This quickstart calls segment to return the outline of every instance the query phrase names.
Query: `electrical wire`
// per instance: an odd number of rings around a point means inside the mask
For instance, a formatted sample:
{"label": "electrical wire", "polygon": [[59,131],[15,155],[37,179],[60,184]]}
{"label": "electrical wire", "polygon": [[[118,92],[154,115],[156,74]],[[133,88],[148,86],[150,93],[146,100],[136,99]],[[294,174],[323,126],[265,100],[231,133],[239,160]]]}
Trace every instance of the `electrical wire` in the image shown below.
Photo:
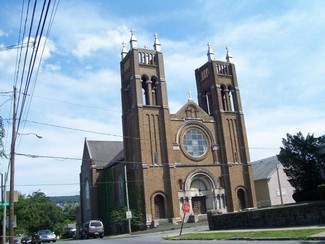
{"label": "electrical wire", "polygon": [[[17,51],[15,68],[13,86],[14,84],[14,91],[18,85],[18,98],[16,101],[16,106],[13,111],[15,111],[13,122],[16,126],[16,130],[12,132],[12,145],[16,145],[16,137],[24,119],[27,118],[32,98],[32,95],[26,96],[28,95],[31,86],[32,88],[31,94],[33,94],[36,84],[38,75],[34,76],[34,70],[37,59],[39,61],[37,71],[37,75],[42,59],[46,43],[45,41],[40,58],[38,53],[40,49],[43,34],[45,29],[46,23],[48,23],[47,19],[51,3],[51,0],[44,0],[43,2],[42,9],[39,16],[37,16],[37,9],[38,5],[37,0],[35,0],[33,6],[31,6],[31,1],[29,0],[26,6],[24,0],[22,3],[20,25],[18,37],[18,44],[7,47],[9,49],[18,48]],[[46,30],[46,40],[48,38],[50,31],[58,5],[52,8],[52,12],[49,26]],[[7,176],[11,166],[11,160],[9,160],[7,171]],[[36,31],[33,38],[34,22],[37,26]],[[24,43],[25,38],[28,40]],[[27,104],[28,110],[25,109]],[[32,9],[30,15],[30,7]],[[33,46],[29,45],[33,42]],[[26,52],[22,52],[24,48]],[[7,181],[7,177],[5,181],[5,185]],[[28,104],[28,98],[30,99]],[[26,33],[28,33],[27,38]]]}

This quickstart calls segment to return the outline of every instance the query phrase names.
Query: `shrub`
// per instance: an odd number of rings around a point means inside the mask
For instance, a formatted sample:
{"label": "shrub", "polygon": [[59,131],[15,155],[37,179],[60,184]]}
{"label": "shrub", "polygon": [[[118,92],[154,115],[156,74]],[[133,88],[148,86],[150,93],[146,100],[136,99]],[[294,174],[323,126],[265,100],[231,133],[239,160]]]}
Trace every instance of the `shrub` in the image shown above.
{"label": "shrub", "polygon": [[318,185],[318,186],[317,190],[318,188],[318,193],[321,199],[324,200],[325,200],[325,184]]}

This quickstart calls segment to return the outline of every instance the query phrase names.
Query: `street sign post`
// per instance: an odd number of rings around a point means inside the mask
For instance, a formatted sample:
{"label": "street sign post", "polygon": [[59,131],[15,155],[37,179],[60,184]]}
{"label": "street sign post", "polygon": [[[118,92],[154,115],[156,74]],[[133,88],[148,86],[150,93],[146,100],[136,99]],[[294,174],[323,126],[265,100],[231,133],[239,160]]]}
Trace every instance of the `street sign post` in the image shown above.
{"label": "street sign post", "polygon": [[184,213],[181,227],[180,232],[179,236],[180,235],[181,237],[184,221],[186,213],[189,213],[190,211],[190,204],[188,202],[184,202],[182,205],[181,210],[182,208],[183,213]]}
{"label": "street sign post", "polygon": [[184,202],[182,205],[182,210],[184,213],[188,213],[190,210],[190,204],[188,202]]}

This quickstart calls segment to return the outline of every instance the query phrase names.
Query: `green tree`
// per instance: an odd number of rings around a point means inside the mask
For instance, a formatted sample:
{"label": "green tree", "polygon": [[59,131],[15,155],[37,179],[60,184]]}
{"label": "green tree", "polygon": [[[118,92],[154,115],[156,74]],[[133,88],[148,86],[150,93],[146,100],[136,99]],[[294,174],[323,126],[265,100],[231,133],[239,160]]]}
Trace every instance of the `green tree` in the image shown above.
{"label": "green tree", "polygon": [[19,201],[15,205],[15,213],[17,217],[17,221],[19,229],[24,229],[27,233],[32,233],[40,229],[49,229],[53,231],[57,234],[61,234],[64,224],[64,214],[61,208],[53,202],[47,198],[45,194],[41,192],[35,192],[26,197],[22,195],[19,197]]}
{"label": "green tree", "polygon": [[[111,222],[116,223],[127,223],[128,219],[126,217],[127,207],[124,206],[113,210],[110,214],[110,216]],[[140,211],[132,210],[130,210],[132,215],[131,222],[132,225],[135,226],[139,225],[142,223],[143,215]]]}
{"label": "green tree", "polygon": [[283,145],[284,146],[280,148],[280,152],[277,156],[284,168],[284,172],[285,172],[289,179],[290,184],[295,188],[297,192],[306,192],[317,191],[317,186],[324,183],[324,179],[325,167],[324,156],[319,155],[320,146],[324,144],[325,140],[325,136],[318,137],[314,137],[314,135],[308,134],[305,138],[300,131],[297,135],[293,135],[287,134],[287,138],[282,140]]}
{"label": "green tree", "polygon": [[70,204],[65,204],[62,208],[61,206],[62,210],[62,211],[64,215],[65,223],[70,224],[70,223],[74,223],[76,219],[76,211],[77,205],[73,203]]}

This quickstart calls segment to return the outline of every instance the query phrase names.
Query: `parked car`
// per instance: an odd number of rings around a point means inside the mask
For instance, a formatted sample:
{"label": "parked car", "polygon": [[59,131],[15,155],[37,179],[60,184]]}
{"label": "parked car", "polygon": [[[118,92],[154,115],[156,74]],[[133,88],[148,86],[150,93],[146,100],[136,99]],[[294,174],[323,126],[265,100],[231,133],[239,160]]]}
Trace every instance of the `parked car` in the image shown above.
{"label": "parked car", "polygon": [[21,244],[31,244],[32,242],[32,237],[30,236],[26,236],[21,239]]}
{"label": "parked car", "polygon": [[47,230],[40,230],[35,233],[32,238],[32,243],[35,244],[39,244],[49,242],[56,242],[57,238],[55,234],[51,231],[46,229]]}
{"label": "parked car", "polygon": [[18,237],[14,237],[14,244],[20,244],[20,238]]}
{"label": "parked car", "polygon": [[69,225],[65,226],[63,236],[61,237],[66,238],[74,238],[76,234],[76,225],[74,224],[67,224]]}
{"label": "parked car", "polygon": [[84,224],[80,231],[80,238],[82,239],[86,238],[87,239],[91,237],[96,238],[98,237],[103,238],[104,236],[104,227],[102,222],[98,220],[90,220]]}

